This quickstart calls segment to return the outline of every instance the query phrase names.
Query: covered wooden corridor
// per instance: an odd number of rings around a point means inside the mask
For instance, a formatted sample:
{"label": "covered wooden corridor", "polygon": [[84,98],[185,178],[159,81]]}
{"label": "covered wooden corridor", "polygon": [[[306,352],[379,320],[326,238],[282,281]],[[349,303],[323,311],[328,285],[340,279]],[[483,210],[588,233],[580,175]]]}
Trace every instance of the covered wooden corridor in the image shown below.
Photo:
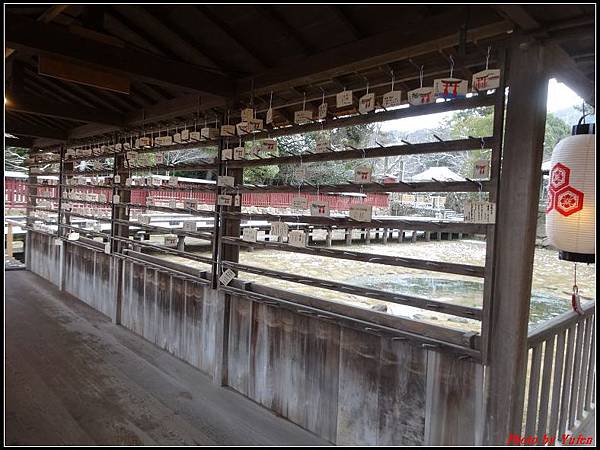
{"label": "covered wooden corridor", "polygon": [[322,445],[326,442],[229,389],[216,386],[201,372],[122,327],[113,324],[104,316],[31,272],[13,271],[6,274],[6,434],[7,445],[92,445],[96,444],[111,445],[160,444],[169,445]]}

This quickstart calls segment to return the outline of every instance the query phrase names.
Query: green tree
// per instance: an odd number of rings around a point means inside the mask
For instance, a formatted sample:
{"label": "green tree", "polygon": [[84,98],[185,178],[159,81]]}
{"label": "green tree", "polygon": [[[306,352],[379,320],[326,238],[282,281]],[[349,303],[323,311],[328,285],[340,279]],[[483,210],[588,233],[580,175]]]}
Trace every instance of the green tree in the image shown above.
{"label": "green tree", "polygon": [[544,161],[551,159],[552,150],[561,139],[570,135],[571,131],[569,125],[552,113],[547,113],[546,122],[544,142]]}

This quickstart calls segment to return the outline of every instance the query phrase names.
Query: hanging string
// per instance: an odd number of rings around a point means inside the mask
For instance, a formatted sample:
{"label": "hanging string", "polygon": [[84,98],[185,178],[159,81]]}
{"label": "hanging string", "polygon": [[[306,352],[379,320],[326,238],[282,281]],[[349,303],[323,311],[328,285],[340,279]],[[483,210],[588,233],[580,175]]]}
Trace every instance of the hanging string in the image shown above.
{"label": "hanging string", "polygon": [[273,91],[271,91],[270,94],[269,105],[269,109],[273,108],[272,107]]}
{"label": "hanging string", "polygon": [[488,70],[490,57],[491,51],[491,46],[492,45],[488,46],[486,60],[486,65],[485,69]]}
{"label": "hanging string", "polygon": [[451,55],[449,56],[450,62],[450,78],[454,77],[453,76],[453,71],[455,62],[453,56]]}
{"label": "hanging string", "polygon": [[303,96],[303,106],[302,110],[305,111],[306,98],[306,94],[304,91]]}
{"label": "hanging string", "polygon": [[391,70],[391,91],[394,91],[394,80],[395,82],[394,76],[394,72],[395,71]]}
{"label": "hanging string", "polygon": [[421,65],[419,70],[420,88],[423,88],[424,69],[424,67],[425,66]]}
{"label": "hanging string", "polygon": [[572,308],[577,314],[581,315],[585,314],[581,306],[579,293],[577,283],[577,263],[574,263],[574,278],[573,291],[571,300]]}

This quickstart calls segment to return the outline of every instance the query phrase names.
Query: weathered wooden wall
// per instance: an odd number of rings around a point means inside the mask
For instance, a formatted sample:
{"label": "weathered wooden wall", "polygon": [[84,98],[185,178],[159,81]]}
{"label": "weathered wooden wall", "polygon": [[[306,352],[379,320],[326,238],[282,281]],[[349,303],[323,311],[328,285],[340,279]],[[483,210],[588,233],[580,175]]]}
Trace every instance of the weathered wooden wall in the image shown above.
{"label": "weathered wooden wall", "polygon": [[347,328],[328,321],[231,295],[227,366],[228,385],[259,403],[318,435],[338,444],[357,445],[478,444],[482,435],[478,427],[482,413],[482,368],[480,364],[401,341]]}
{"label": "weathered wooden wall", "polygon": [[[303,313],[300,304],[298,310],[290,310],[210,288],[209,282],[192,269],[169,263],[159,269],[153,257],[121,260],[89,246],[65,242],[63,246],[63,285],[65,290],[112,318],[118,295],[118,266],[122,271],[120,324],[208,374],[215,380],[228,386],[295,423],[336,444],[360,445],[477,444],[481,442],[483,367],[473,360],[416,343],[381,336],[365,330],[347,327],[323,317]],[[60,246],[54,246],[52,237],[30,231],[31,267],[37,273],[60,286]],[[268,293],[289,300],[285,292],[270,288]]]}
{"label": "weathered wooden wall", "polygon": [[63,287],[65,291],[78,298],[93,308],[111,318],[114,314],[114,309],[116,304],[118,276],[117,265],[117,260],[99,249],[98,250],[65,241],[63,245],[64,258],[63,267],[64,274]]}
{"label": "weathered wooden wall", "polygon": [[27,267],[31,272],[35,273],[54,284],[60,287],[60,247],[54,244],[54,238],[49,234],[38,232],[28,232],[25,246]]}
{"label": "weathered wooden wall", "polygon": [[215,328],[218,297],[202,282],[166,271],[158,270],[150,265],[124,260],[123,267],[122,325],[139,335],[206,373],[212,374],[214,370],[216,345]]}

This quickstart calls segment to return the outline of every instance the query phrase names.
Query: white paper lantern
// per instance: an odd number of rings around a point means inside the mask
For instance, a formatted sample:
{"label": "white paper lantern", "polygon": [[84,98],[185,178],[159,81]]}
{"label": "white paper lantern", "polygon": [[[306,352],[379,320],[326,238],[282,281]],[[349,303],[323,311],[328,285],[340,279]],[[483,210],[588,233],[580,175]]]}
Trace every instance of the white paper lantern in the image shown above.
{"label": "white paper lantern", "polygon": [[552,155],[548,189],[548,201],[546,221],[546,229],[549,242],[559,250],[559,258],[570,261],[591,263],[595,261],[595,124],[584,124],[573,127],[573,135],[561,140],[554,149]]}

